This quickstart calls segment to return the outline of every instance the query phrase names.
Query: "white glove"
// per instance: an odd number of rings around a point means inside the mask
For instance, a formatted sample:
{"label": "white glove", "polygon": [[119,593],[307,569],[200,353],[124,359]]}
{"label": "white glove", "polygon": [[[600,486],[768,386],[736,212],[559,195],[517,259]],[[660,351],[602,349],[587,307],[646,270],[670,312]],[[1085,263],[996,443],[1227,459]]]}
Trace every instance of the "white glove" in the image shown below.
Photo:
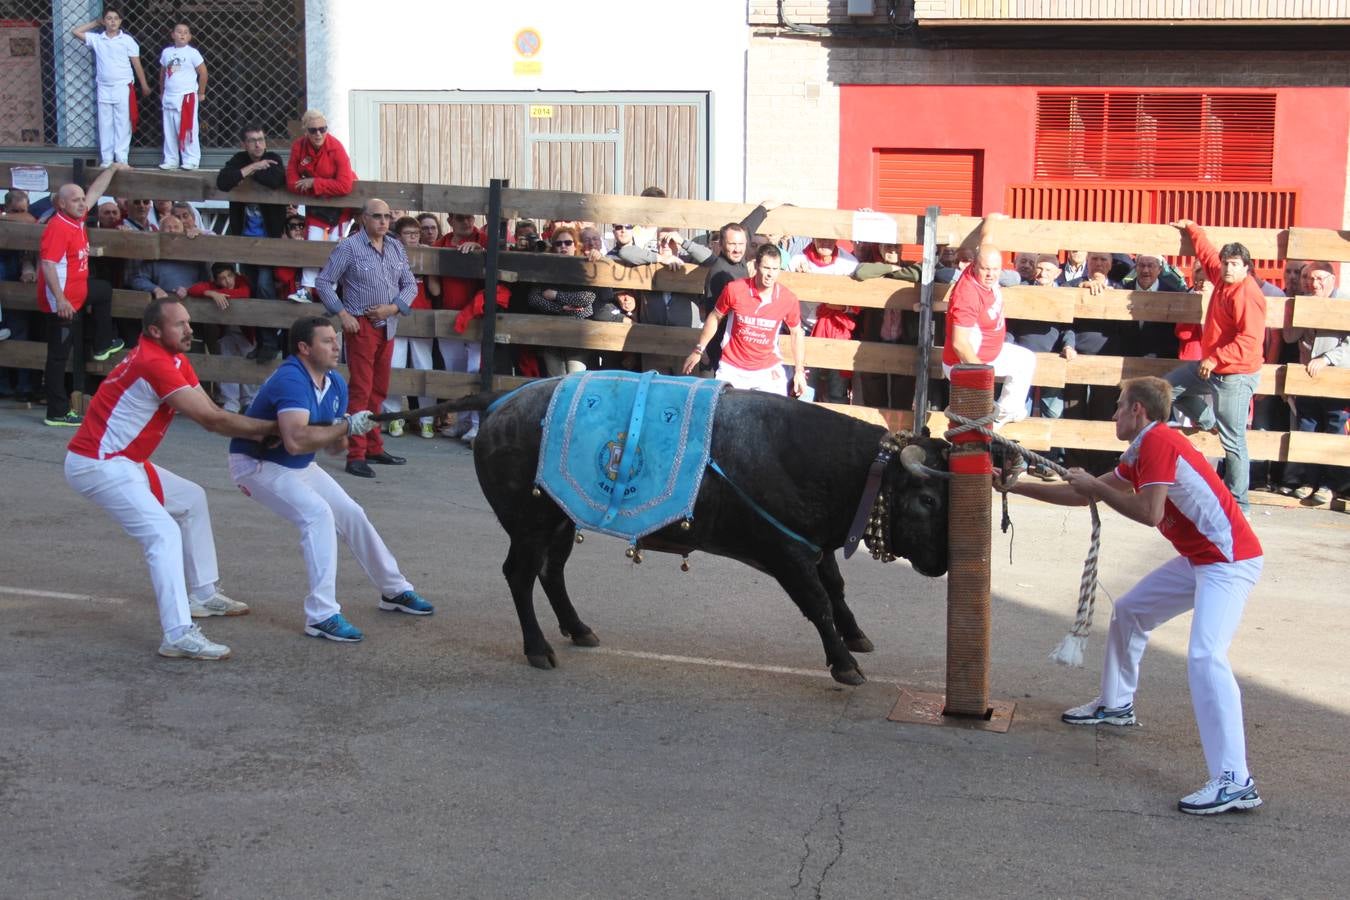
{"label": "white glove", "polygon": [[347,436],[363,435],[377,427],[379,423],[375,421],[373,413],[365,409],[346,417],[347,431]]}

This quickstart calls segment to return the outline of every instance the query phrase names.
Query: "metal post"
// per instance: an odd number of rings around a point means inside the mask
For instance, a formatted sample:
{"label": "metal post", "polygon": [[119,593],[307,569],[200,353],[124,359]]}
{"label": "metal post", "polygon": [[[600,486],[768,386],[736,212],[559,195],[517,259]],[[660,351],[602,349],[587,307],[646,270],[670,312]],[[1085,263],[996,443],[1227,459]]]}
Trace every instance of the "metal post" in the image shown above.
{"label": "metal post", "polygon": [[485,262],[484,311],[482,326],[480,373],[480,384],[483,391],[492,391],[495,371],[495,344],[497,308],[496,297],[498,281],[500,247],[503,236],[504,222],[502,218],[502,191],[510,182],[505,179],[491,179],[489,186],[489,199],[486,228],[488,235]]}
{"label": "metal post", "polygon": [[936,238],[937,220],[940,210],[938,206],[929,206],[926,211],[924,219],[922,268],[920,286],[920,302],[917,350],[916,382],[914,396],[914,429],[916,433],[922,433],[928,418],[929,367],[934,343],[934,328],[932,307],[934,277],[937,260]]}
{"label": "metal post", "polygon": [[[989,440],[979,433],[969,432],[954,436],[949,462],[950,477],[948,506],[949,554],[947,631],[946,714],[982,718],[989,714],[989,652],[991,636],[990,594],[992,473]],[[991,366],[959,364],[952,369],[950,409],[966,419],[983,419],[993,411],[994,374]]]}

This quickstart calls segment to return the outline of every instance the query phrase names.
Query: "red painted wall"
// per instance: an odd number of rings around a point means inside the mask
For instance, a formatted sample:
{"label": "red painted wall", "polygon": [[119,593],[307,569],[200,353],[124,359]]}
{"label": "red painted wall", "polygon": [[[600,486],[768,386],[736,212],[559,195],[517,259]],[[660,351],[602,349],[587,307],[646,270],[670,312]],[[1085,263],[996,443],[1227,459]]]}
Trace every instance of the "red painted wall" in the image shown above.
{"label": "red painted wall", "polygon": [[[1035,101],[1038,86],[903,86],[845,85],[841,87],[839,201],[841,208],[871,206],[875,197],[873,151],[881,148],[983,150],[984,159],[981,213],[1002,210],[1007,184],[1033,181]],[[1274,174],[1273,187],[1300,190],[1297,223],[1307,227],[1342,228],[1348,164],[1350,156],[1350,88],[1279,88],[1277,93]],[[1185,91],[1204,88],[1200,84]]]}

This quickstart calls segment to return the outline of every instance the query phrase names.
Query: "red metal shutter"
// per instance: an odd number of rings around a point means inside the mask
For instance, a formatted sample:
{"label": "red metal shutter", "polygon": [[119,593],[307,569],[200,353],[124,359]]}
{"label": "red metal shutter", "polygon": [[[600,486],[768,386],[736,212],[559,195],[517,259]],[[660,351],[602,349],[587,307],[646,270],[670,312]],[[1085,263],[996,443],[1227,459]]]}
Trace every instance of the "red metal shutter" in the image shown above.
{"label": "red metal shutter", "polygon": [[1085,179],[1271,183],[1273,172],[1276,97],[1274,93],[1123,92],[1041,92],[1037,97],[1035,178],[1052,180]]}
{"label": "red metal shutter", "polygon": [[982,150],[949,150],[881,149],[874,153],[874,190],[873,208],[879,211],[922,215],[929,205],[939,205],[944,214],[979,215],[982,174]]}

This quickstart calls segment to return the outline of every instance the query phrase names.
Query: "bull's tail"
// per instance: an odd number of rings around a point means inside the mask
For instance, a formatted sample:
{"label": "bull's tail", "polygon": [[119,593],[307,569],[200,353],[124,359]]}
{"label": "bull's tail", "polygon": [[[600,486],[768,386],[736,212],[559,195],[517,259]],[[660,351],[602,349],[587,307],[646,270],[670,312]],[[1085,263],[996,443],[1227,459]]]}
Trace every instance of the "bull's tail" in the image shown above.
{"label": "bull's tail", "polygon": [[423,407],[413,410],[402,410],[374,415],[375,421],[382,423],[397,420],[434,416],[447,412],[473,411],[484,412],[496,401],[513,392],[511,391],[498,391],[494,392],[479,393],[442,402],[429,407]]}

